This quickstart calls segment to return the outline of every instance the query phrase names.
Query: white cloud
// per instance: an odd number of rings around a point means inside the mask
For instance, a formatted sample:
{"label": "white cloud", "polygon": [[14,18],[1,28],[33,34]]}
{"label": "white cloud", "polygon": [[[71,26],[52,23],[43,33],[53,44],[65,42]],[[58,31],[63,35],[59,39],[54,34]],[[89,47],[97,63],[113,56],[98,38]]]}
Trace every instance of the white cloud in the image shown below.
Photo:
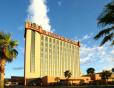
{"label": "white cloud", "polygon": [[114,55],[114,50],[112,50],[111,53],[112,54]]}
{"label": "white cloud", "polygon": [[80,49],[81,63],[84,64],[95,63],[93,62],[100,61],[98,62],[103,61],[101,60],[108,55],[106,55],[107,51],[107,48],[105,46],[99,47],[100,46],[87,47],[86,45],[82,45]]}
{"label": "white cloud", "polygon": [[86,35],[82,37],[81,41],[87,40],[88,39],[93,38],[93,33],[89,33],[91,34],[86,34]]}
{"label": "white cloud", "polygon": [[[113,66],[114,68],[114,49],[113,51],[114,48],[110,47],[106,45],[101,47],[97,46],[90,47],[86,45],[81,45],[80,52],[80,59],[81,57],[80,61],[82,66],[85,67],[83,66],[94,67],[96,69],[96,73],[100,68],[100,71],[104,70],[108,70],[112,68]],[[88,68],[83,68],[86,69]]]}
{"label": "white cloud", "polygon": [[[89,67],[93,67],[97,70],[95,71],[98,72],[104,70],[108,70],[112,68],[113,66],[114,68],[114,50],[113,46],[109,46],[109,43],[107,43],[103,46],[99,47],[99,46],[94,44],[94,41],[92,41],[93,39],[93,35],[94,37],[93,33],[85,35],[81,38],[74,37],[76,38],[74,39],[77,39],[81,41],[80,54],[80,58],[81,66],[82,70],[86,72],[87,68]],[[93,44],[93,45],[90,46],[90,43]],[[89,43],[87,42],[91,42]]]}
{"label": "white cloud", "polygon": [[92,33],[88,34],[87,34],[82,37],[83,38],[78,38],[77,36],[73,37],[75,38],[73,39],[77,41],[78,39],[81,43],[82,42],[89,39],[93,38],[94,34]]}
{"label": "white cloud", "polygon": [[110,70],[111,71],[114,66],[110,65],[112,66],[109,65],[105,67],[104,65],[103,71],[104,70]]}
{"label": "white cloud", "polygon": [[62,2],[60,1],[57,2],[59,6],[62,6]]}
{"label": "white cloud", "polygon": [[28,16],[27,20],[30,20],[32,22],[37,23],[37,24],[42,26],[44,30],[51,31],[50,19],[49,18],[47,14],[49,12],[49,8],[48,10],[46,3],[46,0],[30,0],[30,4],[28,8]]}

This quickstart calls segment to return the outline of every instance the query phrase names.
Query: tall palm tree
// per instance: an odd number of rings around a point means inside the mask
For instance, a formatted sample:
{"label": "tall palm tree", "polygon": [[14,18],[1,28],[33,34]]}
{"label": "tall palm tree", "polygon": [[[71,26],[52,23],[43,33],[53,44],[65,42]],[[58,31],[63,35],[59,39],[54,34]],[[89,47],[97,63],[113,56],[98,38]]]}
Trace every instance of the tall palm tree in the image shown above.
{"label": "tall palm tree", "polygon": [[16,59],[16,57],[18,54],[17,50],[15,49],[18,44],[19,43],[15,40],[12,40],[11,35],[8,33],[0,32],[0,88],[4,88],[4,76],[5,66],[6,62],[12,62],[15,57]]}
{"label": "tall palm tree", "polygon": [[87,74],[90,75],[91,80],[95,80],[95,69],[91,67],[87,69]]}
{"label": "tall palm tree", "polygon": [[111,1],[113,2],[111,2],[106,5],[105,6],[104,10],[103,11],[98,18],[98,26],[99,24],[102,28],[102,30],[97,34],[96,34],[94,38],[97,39],[101,38],[102,36],[103,38],[103,40],[102,40],[100,45],[102,46],[104,44],[109,41],[111,41],[111,45],[114,45],[114,0]]}

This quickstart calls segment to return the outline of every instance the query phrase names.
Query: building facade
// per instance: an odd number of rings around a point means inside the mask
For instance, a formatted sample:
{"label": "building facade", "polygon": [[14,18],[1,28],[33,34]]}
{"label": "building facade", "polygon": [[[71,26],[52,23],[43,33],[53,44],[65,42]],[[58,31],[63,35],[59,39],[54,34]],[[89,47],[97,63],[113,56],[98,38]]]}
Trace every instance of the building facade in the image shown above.
{"label": "building facade", "polygon": [[50,32],[48,32],[42,29],[42,27],[37,25],[34,23],[26,22],[25,25],[25,65],[24,72],[25,80],[28,79],[36,78],[41,77],[47,76],[58,77],[64,77],[64,72],[67,70],[71,71],[72,75],[72,78],[75,78],[80,77],[80,60],[79,53],[80,43],[71,40]]}

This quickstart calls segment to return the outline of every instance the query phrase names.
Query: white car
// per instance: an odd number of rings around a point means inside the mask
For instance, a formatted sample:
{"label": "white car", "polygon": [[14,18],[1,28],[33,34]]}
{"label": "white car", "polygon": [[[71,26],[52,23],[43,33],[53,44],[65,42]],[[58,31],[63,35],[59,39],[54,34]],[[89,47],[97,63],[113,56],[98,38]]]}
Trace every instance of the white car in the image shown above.
{"label": "white car", "polygon": [[11,82],[7,82],[6,81],[5,86],[10,86],[11,84]]}

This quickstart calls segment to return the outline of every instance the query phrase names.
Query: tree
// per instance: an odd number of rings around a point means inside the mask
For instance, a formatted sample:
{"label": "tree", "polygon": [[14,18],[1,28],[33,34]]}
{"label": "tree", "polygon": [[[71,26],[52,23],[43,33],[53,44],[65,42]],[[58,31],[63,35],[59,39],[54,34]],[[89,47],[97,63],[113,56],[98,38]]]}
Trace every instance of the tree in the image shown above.
{"label": "tree", "polygon": [[67,69],[64,73],[65,78],[68,79],[71,77],[72,73],[68,70]]}
{"label": "tree", "polygon": [[94,72],[95,74],[95,69],[91,67],[87,69],[87,74],[90,75],[91,80],[95,80],[95,76]]}
{"label": "tree", "polygon": [[111,76],[112,73],[109,71],[103,71],[101,74],[101,78],[103,81],[104,79],[107,85],[108,78]]}
{"label": "tree", "polygon": [[15,57],[16,59],[16,57],[18,54],[17,50],[15,49],[18,44],[19,43],[15,40],[12,40],[11,35],[8,33],[0,32],[0,88],[4,88],[4,76],[5,66],[6,62],[12,62]]}
{"label": "tree", "polygon": [[112,73],[114,73],[114,68],[112,68]]}
{"label": "tree", "polygon": [[69,78],[71,77],[72,73],[68,70],[67,69],[64,73],[64,75],[66,79],[66,85],[69,85]]}
{"label": "tree", "polygon": [[97,40],[98,39],[102,37],[103,37],[103,40],[102,40],[100,45],[102,46],[104,44],[109,41],[111,41],[111,45],[114,45],[114,0],[111,1],[113,2],[111,2],[106,5],[105,6],[105,7],[103,11],[98,18],[98,25],[102,27],[102,30],[97,34],[96,34],[94,38]]}

